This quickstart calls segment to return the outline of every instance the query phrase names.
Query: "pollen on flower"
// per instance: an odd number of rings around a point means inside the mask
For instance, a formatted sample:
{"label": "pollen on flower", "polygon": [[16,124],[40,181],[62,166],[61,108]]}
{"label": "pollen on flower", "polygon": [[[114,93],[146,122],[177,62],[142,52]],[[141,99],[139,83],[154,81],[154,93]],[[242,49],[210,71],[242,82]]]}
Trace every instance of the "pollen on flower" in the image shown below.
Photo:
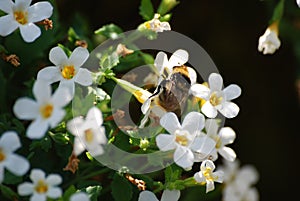
{"label": "pollen on flower", "polygon": [[176,137],[175,136],[175,141],[179,144],[183,146],[187,146],[189,141],[188,142],[188,137],[187,139],[186,134],[179,133],[175,133]]}
{"label": "pollen on flower", "polygon": [[221,147],[221,142],[222,144],[220,137],[221,136],[216,136],[212,138],[215,140],[216,144],[215,146],[216,148],[217,149]]}
{"label": "pollen on flower", "polygon": [[52,104],[47,104],[43,106],[40,108],[40,110],[41,116],[45,119],[49,118],[52,114],[53,110],[54,109]]}
{"label": "pollen on flower", "polygon": [[216,92],[213,92],[210,97],[209,102],[210,100],[211,105],[216,106],[220,104],[222,102],[223,98],[222,96],[218,97]]}
{"label": "pollen on flower", "polygon": [[74,77],[76,73],[75,69],[73,65],[67,65],[63,67],[61,71],[61,73],[63,77],[63,78],[68,79],[68,80],[73,78]]}
{"label": "pollen on flower", "polygon": [[37,185],[35,187],[35,191],[40,194],[43,194],[47,192],[48,190],[48,186],[43,180],[39,180],[37,183]]}
{"label": "pollen on flower", "polygon": [[28,14],[27,12],[19,11],[15,11],[14,13],[14,17],[17,22],[23,25],[27,24],[28,22]]}
{"label": "pollen on flower", "polygon": [[91,143],[93,141],[93,137],[94,138],[92,129],[88,129],[84,131],[85,136],[85,140],[89,143]]}
{"label": "pollen on flower", "polygon": [[212,169],[210,167],[206,167],[205,170],[202,171],[203,175],[206,179],[206,180],[210,181],[214,181],[216,178],[213,177],[212,173]]}
{"label": "pollen on flower", "polygon": [[0,147],[0,162],[4,161],[6,157],[4,152]]}

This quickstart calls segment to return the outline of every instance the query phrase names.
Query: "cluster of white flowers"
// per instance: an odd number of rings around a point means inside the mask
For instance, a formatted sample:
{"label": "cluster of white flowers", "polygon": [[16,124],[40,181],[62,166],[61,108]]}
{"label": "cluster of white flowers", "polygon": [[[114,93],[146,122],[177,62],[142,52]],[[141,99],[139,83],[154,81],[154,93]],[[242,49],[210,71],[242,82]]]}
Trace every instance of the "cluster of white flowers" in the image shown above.
{"label": "cluster of white flowers", "polygon": [[[223,171],[218,170],[214,172],[215,168],[214,161],[218,160],[218,154],[228,161],[234,161],[236,158],[236,153],[228,145],[234,142],[236,135],[233,129],[229,127],[225,127],[219,128],[220,126],[216,118],[219,111],[225,118],[233,118],[237,116],[239,112],[239,107],[230,101],[240,96],[241,90],[238,85],[232,84],[223,89],[223,80],[220,74],[214,73],[210,74],[208,80],[208,84],[200,84],[196,83],[197,78],[196,73],[192,68],[184,66],[189,74],[190,83],[189,94],[196,98],[206,102],[201,107],[201,111],[191,111],[184,116],[181,124],[177,115],[173,112],[169,112],[160,105],[155,100],[162,92],[160,85],[165,80],[171,79],[174,67],[183,66],[188,60],[188,53],[184,50],[178,49],[171,57],[168,61],[167,56],[164,52],[159,52],[156,57],[154,64],[157,68],[158,79],[157,87],[153,94],[142,105],[141,109],[145,116],[141,124],[143,127],[151,111],[160,118],[160,124],[168,133],[160,134],[156,136],[156,143],[158,148],[162,151],[169,151],[174,150],[173,155],[173,159],[176,164],[186,170],[190,170],[195,162],[201,162],[200,171],[194,175],[195,181],[201,185],[206,184],[206,193],[214,189],[214,182],[222,183],[224,175]],[[172,200],[178,200],[180,196],[180,191],[171,191],[165,190],[163,194],[162,200],[170,200],[165,198],[164,194],[168,193]],[[154,194],[148,191],[145,191],[140,194],[139,200],[157,200]]]}
{"label": "cluster of white flowers", "polygon": [[[84,68],[80,68],[89,56],[88,50],[78,46],[73,52],[69,59],[61,47],[54,47],[50,52],[49,59],[55,66],[46,67],[39,71],[37,78],[33,86],[33,94],[36,100],[25,97],[20,98],[14,103],[13,111],[18,118],[24,120],[34,120],[28,127],[26,133],[27,137],[31,139],[40,139],[45,136],[48,130],[57,126],[63,119],[66,113],[64,107],[70,103],[74,96],[75,90],[75,82],[84,86],[92,85],[92,76],[90,71]],[[103,119],[101,111],[98,108],[94,107],[89,110],[85,121],[80,117],[76,117],[68,123],[68,128],[71,133],[75,135],[74,151],[75,155],[79,155],[85,148],[89,149],[95,154],[102,154],[103,150],[100,144],[105,144],[107,141],[104,128],[102,125]],[[30,201],[44,201],[48,198],[56,199],[62,196],[62,192],[61,188],[56,186],[62,183],[62,176],[55,174],[50,174],[47,178],[44,171],[39,169],[32,169],[30,175],[32,183],[26,182],[18,186],[18,193],[22,196],[27,196],[31,195]],[[4,167],[16,175],[23,175],[29,170],[29,162],[24,158],[13,153],[17,149],[21,146],[18,136],[13,132],[7,132],[0,138],[0,181],[2,181],[4,176]],[[90,200],[86,193],[79,192],[70,197],[70,201],[76,201],[80,200],[87,201]],[[51,84],[60,80],[59,86],[53,94],[51,92]],[[15,3],[26,2],[28,1],[18,1]]]}

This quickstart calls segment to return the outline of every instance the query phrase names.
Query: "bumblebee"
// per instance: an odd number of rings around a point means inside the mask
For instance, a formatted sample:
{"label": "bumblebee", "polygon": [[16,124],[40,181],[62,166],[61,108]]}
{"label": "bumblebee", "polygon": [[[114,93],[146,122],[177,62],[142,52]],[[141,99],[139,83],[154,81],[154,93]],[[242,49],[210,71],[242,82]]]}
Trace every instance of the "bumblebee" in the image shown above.
{"label": "bumblebee", "polygon": [[[190,86],[196,82],[196,72],[191,68],[183,65],[181,66],[175,66],[170,74],[167,75],[166,78],[161,81],[158,86],[156,91],[154,93],[150,98],[153,102],[153,104],[161,107],[167,112],[174,112],[179,118],[185,108],[187,98],[188,100]],[[166,74],[166,72],[163,73]]]}

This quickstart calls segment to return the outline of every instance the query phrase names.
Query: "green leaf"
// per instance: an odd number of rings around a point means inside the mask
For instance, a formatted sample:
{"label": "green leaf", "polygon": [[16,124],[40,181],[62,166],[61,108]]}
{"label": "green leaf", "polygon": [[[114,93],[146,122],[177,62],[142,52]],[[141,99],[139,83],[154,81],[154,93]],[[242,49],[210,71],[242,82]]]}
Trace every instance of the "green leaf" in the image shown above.
{"label": "green leaf", "polygon": [[72,27],[70,27],[68,31],[68,40],[73,43],[77,42],[75,41],[77,40],[81,39],[80,38]]}
{"label": "green leaf", "polygon": [[18,196],[13,190],[8,187],[4,185],[0,184],[0,188],[1,194],[2,195],[10,200],[16,200],[14,199],[19,197]]}
{"label": "green leaf", "polygon": [[42,149],[46,152],[50,151],[49,150],[52,146],[52,144],[50,138],[46,136],[46,137],[40,140],[33,141],[30,145],[30,146],[29,150],[31,151],[37,148],[41,148]]}
{"label": "green leaf", "polygon": [[70,197],[77,191],[74,185],[73,185],[69,186],[69,187],[64,193],[61,199],[59,200],[64,201],[69,200]]}
{"label": "green leaf", "polygon": [[3,183],[12,185],[17,184],[21,182],[22,182],[22,177],[18,176],[15,175],[8,171],[5,171],[4,181]]}
{"label": "green leaf", "polygon": [[175,182],[177,180],[181,177],[182,169],[176,165],[174,164],[173,164],[166,167],[165,172],[165,179],[166,183],[171,182]]}
{"label": "green leaf", "polygon": [[72,53],[72,51],[68,48],[61,44],[58,44],[58,48],[59,47],[65,52],[67,56],[70,56]]}
{"label": "green leaf", "polygon": [[171,11],[175,6],[179,4],[179,1],[173,0],[162,0],[157,10],[157,14],[158,12],[160,15],[164,15]]}
{"label": "green leaf", "polygon": [[113,198],[117,201],[130,201],[132,197],[132,187],[128,180],[127,180],[119,174],[115,173],[113,180],[111,184],[112,194]]}
{"label": "green leaf", "polygon": [[118,35],[122,33],[123,31],[120,27],[114,24],[110,24],[106,25],[100,28],[94,32],[94,33],[98,35],[102,35],[106,37],[107,38],[115,39],[119,36]]}
{"label": "green leaf", "polygon": [[140,11],[139,13],[143,18],[144,20],[148,20],[147,21],[152,19],[154,15],[154,11],[153,6],[151,0],[142,0],[141,3],[140,8],[139,6]]}
{"label": "green leaf", "polygon": [[284,11],[284,0],[280,0],[277,4],[273,12],[273,14],[272,18],[270,22],[270,24],[277,21],[280,21],[283,15]]}

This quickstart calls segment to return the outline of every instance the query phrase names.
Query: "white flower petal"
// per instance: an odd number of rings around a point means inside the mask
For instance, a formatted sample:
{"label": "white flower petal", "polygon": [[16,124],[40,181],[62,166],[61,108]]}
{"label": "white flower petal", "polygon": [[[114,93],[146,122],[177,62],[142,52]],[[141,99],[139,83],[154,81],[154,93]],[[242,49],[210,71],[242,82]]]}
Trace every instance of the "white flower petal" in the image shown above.
{"label": "white flower petal", "polygon": [[61,188],[57,187],[54,187],[50,188],[47,192],[47,196],[54,199],[58,198],[62,196],[62,192]]}
{"label": "white flower petal", "polygon": [[187,148],[180,146],[178,146],[175,151],[174,154],[174,162],[179,166],[185,169],[187,168],[191,168],[194,162],[194,156],[191,150]]}
{"label": "white flower petal", "polygon": [[20,184],[17,189],[19,195],[23,196],[27,196],[32,194],[33,192],[34,185],[33,184],[28,182],[23,182],[25,183]]}
{"label": "white flower petal", "polygon": [[151,102],[152,99],[149,98],[142,104],[141,109],[142,113],[145,114],[151,112],[149,110]]}
{"label": "white flower petal", "polygon": [[24,41],[29,43],[34,41],[35,40],[41,35],[41,31],[39,27],[36,25],[32,23],[31,23],[24,25],[20,26],[20,29],[21,35],[24,40]]}
{"label": "white flower petal", "polygon": [[201,108],[201,110],[204,114],[205,115],[209,118],[214,118],[216,117],[218,113],[216,108],[212,106],[210,102],[208,101],[207,100]]}
{"label": "white flower petal", "polygon": [[40,70],[37,75],[37,80],[42,80],[50,84],[51,84],[58,81],[62,78],[61,73],[59,70],[59,68],[55,66],[49,66],[51,67],[47,67]]}
{"label": "white flower petal", "polygon": [[51,49],[49,55],[49,59],[54,65],[59,67],[60,65],[62,68],[62,64],[63,65],[67,62],[68,58],[66,54],[65,53],[62,48],[58,47],[55,47]]}
{"label": "white flower petal", "polygon": [[251,185],[256,183],[258,181],[259,177],[259,175],[255,167],[251,165],[246,165],[242,167],[236,177],[236,180],[241,183],[243,183],[247,185]]}
{"label": "white flower petal", "polygon": [[182,129],[185,130],[186,130],[192,135],[196,134],[197,131],[201,131],[204,127],[205,118],[204,117],[201,113],[197,112],[189,112],[185,117],[182,124]]}
{"label": "white flower petal", "polygon": [[223,115],[227,118],[233,118],[237,116],[239,112],[239,108],[235,103],[231,102],[225,102],[222,104],[222,108],[218,109],[222,115]]}
{"label": "white flower petal", "polygon": [[170,24],[167,22],[161,22],[160,27],[162,31],[160,32],[167,31],[171,30]]}
{"label": "white flower petal", "polygon": [[159,52],[156,56],[154,63],[154,64],[156,67],[158,72],[156,72],[160,75],[162,75],[164,72],[163,73],[164,69],[164,68],[168,68],[168,69],[172,70],[172,68],[169,68],[168,63],[168,59],[166,53],[162,52]]}
{"label": "white flower petal", "polygon": [[4,167],[2,164],[0,167],[0,183],[2,183],[4,179]]}
{"label": "white flower petal", "polygon": [[92,146],[87,146],[87,149],[89,152],[93,157],[101,155],[104,153],[104,150],[102,146],[100,145],[95,145],[97,146],[94,146],[90,147]]}
{"label": "white flower petal", "polygon": [[189,55],[187,51],[185,50],[179,49],[173,53],[169,60],[169,65],[173,67],[174,66],[181,66],[187,62],[189,58]]}
{"label": "white flower petal", "polygon": [[241,89],[238,85],[234,84],[230,84],[232,85],[227,86],[223,91],[225,95],[225,97],[227,101],[230,100],[234,99],[240,96],[241,94]]}
{"label": "white flower petal", "polygon": [[200,84],[195,84],[193,85],[192,85],[190,89],[190,93],[194,94],[192,95],[194,96],[205,99],[206,100],[210,99],[209,98],[210,93],[210,89],[204,85]]}
{"label": "white flower petal", "polygon": [[236,134],[232,128],[228,127],[223,127],[225,128],[220,129],[219,134],[218,134],[220,137],[222,144],[223,145],[225,145],[233,143],[236,137]]}
{"label": "white flower petal", "polygon": [[4,133],[3,133],[0,139],[0,146],[7,152],[13,152],[19,148],[21,147],[20,139],[19,138],[15,131],[8,131]]}
{"label": "white flower petal", "polygon": [[78,136],[80,131],[82,130],[80,129],[82,126],[84,122],[83,118],[79,117],[76,117],[74,118],[67,123],[67,128],[71,133],[72,134],[75,136]]}
{"label": "white flower petal", "polygon": [[161,198],[161,201],[178,201],[180,197],[180,191],[178,190],[164,190]]}
{"label": "white flower petal", "polygon": [[201,168],[200,166],[201,170],[205,170],[207,167],[211,168],[212,172],[215,168],[215,167],[214,163],[210,160],[206,160],[201,163]]}
{"label": "white flower petal", "polygon": [[82,47],[77,47],[72,53],[69,59],[69,62],[74,65],[75,68],[77,69],[84,64],[87,59],[88,59],[89,55],[89,53],[87,49]]}
{"label": "white flower petal", "polygon": [[51,86],[47,83],[41,80],[36,80],[33,86],[33,92],[34,96],[36,99],[38,103],[42,103],[43,104],[48,103],[51,97]]}
{"label": "white flower petal", "polygon": [[224,172],[222,171],[217,171],[213,173],[212,174],[215,182],[217,182],[222,183],[224,179]]}
{"label": "white flower petal", "polygon": [[167,151],[172,150],[176,148],[175,140],[175,136],[174,135],[164,134],[159,134],[156,138],[156,143],[159,149],[163,151]]}
{"label": "white flower petal", "polygon": [[87,194],[83,192],[79,192],[74,194],[70,197],[70,201],[90,201],[90,200]]}
{"label": "white flower petal", "polygon": [[40,180],[45,180],[45,172],[40,169],[32,169],[30,175],[31,182],[32,180],[34,184],[35,183],[36,183]]}
{"label": "white flower petal", "polygon": [[203,136],[199,137],[196,137],[192,143],[190,147],[193,151],[197,152],[198,155],[199,153],[202,157],[203,158],[207,157],[212,151],[215,147],[216,143],[214,140],[207,136]]}
{"label": "white flower petal", "polygon": [[31,196],[30,201],[46,201],[47,199],[45,194],[41,194],[35,193]]}
{"label": "white flower petal", "polygon": [[219,126],[216,120],[214,119],[207,119],[205,122],[205,126],[206,132],[208,136],[215,136],[219,133],[217,133]]}
{"label": "white flower petal", "polygon": [[146,191],[142,191],[139,195],[138,201],[159,201],[156,197],[154,193],[150,191],[144,190]]}
{"label": "white flower petal", "polygon": [[52,186],[54,186],[58,185],[62,183],[62,177],[60,175],[56,174],[50,174],[46,179],[46,183]]}
{"label": "white flower petal", "polygon": [[98,108],[94,106],[95,107],[90,108],[88,112],[86,117],[86,121],[96,121],[98,126],[102,125],[103,121],[103,118],[102,113]]}
{"label": "white flower petal", "polygon": [[215,73],[211,73],[208,79],[209,87],[211,91],[221,91],[221,90],[223,86],[223,80],[220,74]]}
{"label": "white flower petal", "polygon": [[63,119],[66,113],[65,110],[61,109],[59,109],[55,108],[52,113],[51,117],[48,119],[48,123],[49,123],[51,128],[53,128],[57,126]]}
{"label": "white flower petal", "polygon": [[60,108],[66,106],[72,99],[73,98],[69,90],[69,89],[64,88],[60,86],[54,93],[51,99],[52,99],[53,104],[57,107]]}
{"label": "white flower petal", "polygon": [[86,148],[86,146],[83,141],[80,137],[76,137],[74,140],[74,144],[73,151],[76,156],[80,155]]}
{"label": "white flower petal", "polygon": [[160,122],[161,126],[165,128],[170,134],[174,134],[176,130],[181,128],[181,126],[177,117],[174,112],[169,112],[167,113],[161,117]]}
{"label": "white flower petal", "polygon": [[201,172],[198,172],[194,174],[194,179],[199,183],[205,182],[205,178]]}
{"label": "white flower petal", "polygon": [[28,19],[29,21],[35,23],[33,22],[38,22],[50,17],[51,16],[53,12],[53,8],[51,4],[49,2],[43,1],[45,2],[40,2],[36,3],[28,8]]}
{"label": "white flower petal", "polygon": [[31,120],[36,118],[39,114],[39,107],[37,103],[33,100],[28,98],[23,97],[25,98],[19,98],[15,103],[13,107],[13,111],[17,118],[24,120]]}
{"label": "white flower petal", "polygon": [[245,200],[250,201],[259,201],[259,194],[256,188],[251,188],[245,193],[244,198]]}
{"label": "white flower petal", "polygon": [[6,36],[12,33],[12,32],[18,28],[18,22],[16,22],[12,15],[6,15],[1,17],[0,18],[0,35],[2,36]]}
{"label": "white flower petal", "polygon": [[1,0],[0,3],[0,10],[4,11],[6,13],[12,13],[13,11],[12,9],[14,4],[13,4],[12,0]]}
{"label": "white flower petal", "polygon": [[74,79],[68,80],[64,80],[66,79],[62,80],[61,80],[59,84],[59,88],[65,88],[70,91],[68,93],[72,96],[70,97],[74,97],[75,91],[75,84],[73,80]]}
{"label": "white flower petal", "polygon": [[26,133],[27,137],[31,139],[39,139],[43,137],[46,133],[49,127],[49,125],[47,121],[44,121],[40,119],[37,119],[31,123],[28,127]]}
{"label": "white flower petal", "polygon": [[206,193],[210,192],[210,191],[214,190],[215,186],[214,187],[214,182],[210,180],[205,181],[207,182],[206,185]]}
{"label": "white flower petal", "polygon": [[191,86],[195,84],[197,81],[197,75],[196,71],[192,68],[191,67],[187,67],[188,73],[189,73],[189,77],[191,81],[191,85],[190,83]]}
{"label": "white flower petal", "polygon": [[236,154],[233,149],[232,149],[228,147],[223,147],[218,150],[218,151],[222,157],[226,159],[227,160],[232,162],[233,161],[236,159]]}
{"label": "white flower petal", "polygon": [[19,8],[27,9],[30,5],[32,1],[33,0],[15,0],[15,5],[18,9]]}
{"label": "white flower petal", "polygon": [[28,171],[29,167],[29,163],[26,158],[23,157],[15,154],[11,154],[7,160],[6,163],[6,168],[11,172],[16,175],[21,176],[23,175]]}
{"label": "white flower petal", "polygon": [[93,81],[92,79],[92,75],[90,71],[88,69],[84,68],[79,68],[78,72],[75,77],[74,79],[76,83],[77,83],[83,86],[87,86],[92,85]]}

